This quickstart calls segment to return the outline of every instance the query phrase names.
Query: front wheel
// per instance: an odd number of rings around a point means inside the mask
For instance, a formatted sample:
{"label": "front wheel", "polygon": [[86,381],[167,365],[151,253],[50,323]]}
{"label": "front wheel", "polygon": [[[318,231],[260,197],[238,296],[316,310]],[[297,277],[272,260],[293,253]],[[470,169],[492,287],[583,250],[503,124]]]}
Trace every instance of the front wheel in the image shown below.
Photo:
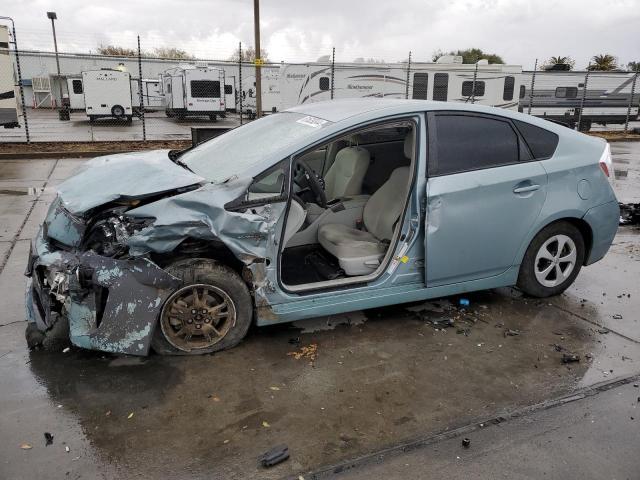
{"label": "front wheel", "polygon": [[182,280],[182,286],[172,293],[166,301],[160,313],[158,322],[152,342],[152,347],[157,353],[167,355],[182,355],[210,353],[230,348],[238,344],[245,336],[251,323],[253,311],[252,298],[246,285],[238,274],[229,268],[210,259],[189,259],[179,261],[166,268],[167,272]]}
{"label": "front wheel", "polygon": [[572,284],[579,272],[584,261],[585,251],[584,239],[580,231],[572,224],[565,222],[557,222],[546,227],[537,234],[529,245],[522,262],[518,278],[517,286],[528,295],[542,298],[560,294]]}

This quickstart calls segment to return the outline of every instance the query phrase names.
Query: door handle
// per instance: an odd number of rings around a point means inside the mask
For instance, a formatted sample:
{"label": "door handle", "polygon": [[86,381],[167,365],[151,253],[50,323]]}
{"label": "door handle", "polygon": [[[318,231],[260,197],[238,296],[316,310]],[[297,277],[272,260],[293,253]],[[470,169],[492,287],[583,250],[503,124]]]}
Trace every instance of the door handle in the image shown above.
{"label": "door handle", "polygon": [[517,187],[513,189],[513,193],[520,194],[518,193],[523,193],[532,192],[538,190],[540,187],[540,185],[534,184],[530,185],[520,187]]}

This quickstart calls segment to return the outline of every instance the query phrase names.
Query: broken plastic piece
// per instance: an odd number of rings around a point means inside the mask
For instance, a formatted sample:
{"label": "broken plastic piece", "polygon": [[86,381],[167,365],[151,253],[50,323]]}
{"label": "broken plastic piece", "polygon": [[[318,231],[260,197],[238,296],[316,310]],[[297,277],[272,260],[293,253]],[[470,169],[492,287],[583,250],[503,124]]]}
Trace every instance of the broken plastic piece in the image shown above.
{"label": "broken plastic piece", "polygon": [[465,448],[469,448],[471,443],[471,440],[468,438],[463,438],[462,441],[462,446]]}
{"label": "broken plastic piece", "polygon": [[459,304],[462,306],[468,306],[470,305],[470,301],[469,300],[465,298],[461,298],[459,301]]}
{"label": "broken plastic piece", "polygon": [[260,464],[264,467],[270,467],[278,464],[288,459],[289,455],[288,447],[283,444],[274,447],[260,456],[258,459]]}
{"label": "broken plastic piece", "polygon": [[48,446],[52,444],[54,436],[50,433],[48,432],[44,432],[45,442],[45,446]]}

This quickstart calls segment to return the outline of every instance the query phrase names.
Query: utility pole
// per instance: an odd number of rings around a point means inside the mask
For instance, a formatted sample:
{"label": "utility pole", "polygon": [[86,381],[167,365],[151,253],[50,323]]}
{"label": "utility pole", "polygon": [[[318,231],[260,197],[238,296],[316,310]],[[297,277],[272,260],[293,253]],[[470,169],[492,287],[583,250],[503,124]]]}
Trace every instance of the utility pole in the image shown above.
{"label": "utility pole", "polygon": [[262,101],[261,78],[261,66],[263,61],[261,57],[260,38],[259,4],[259,0],[254,0],[254,25],[255,47],[255,67],[256,89],[256,117],[258,118],[262,116]]}
{"label": "utility pole", "polygon": [[63,94],[62,89],[61,79],[60,75],[61,75],[59,59],[56,31],[55,28],[55,21],[57,18],[56,12],[47,12],[47,17],[51,20],[53,36],[54,43],[54,47],[57,69],[57,82],[59,86],[60,102],[62,107]]}

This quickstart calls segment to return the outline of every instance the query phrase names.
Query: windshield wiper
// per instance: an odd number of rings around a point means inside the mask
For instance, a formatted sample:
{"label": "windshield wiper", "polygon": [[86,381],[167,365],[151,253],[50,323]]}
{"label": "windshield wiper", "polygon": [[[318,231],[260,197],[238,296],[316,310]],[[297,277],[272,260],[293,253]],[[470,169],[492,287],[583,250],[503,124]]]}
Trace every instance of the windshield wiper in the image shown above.
{"label": "windshield wiper", "polygon": [[179,159],[180,156],[189,149],[188,149],[180,151],[181,150],[171,150],[168,152],[168,156],[172,162],[194,173],[192,169],[185,163]]}

